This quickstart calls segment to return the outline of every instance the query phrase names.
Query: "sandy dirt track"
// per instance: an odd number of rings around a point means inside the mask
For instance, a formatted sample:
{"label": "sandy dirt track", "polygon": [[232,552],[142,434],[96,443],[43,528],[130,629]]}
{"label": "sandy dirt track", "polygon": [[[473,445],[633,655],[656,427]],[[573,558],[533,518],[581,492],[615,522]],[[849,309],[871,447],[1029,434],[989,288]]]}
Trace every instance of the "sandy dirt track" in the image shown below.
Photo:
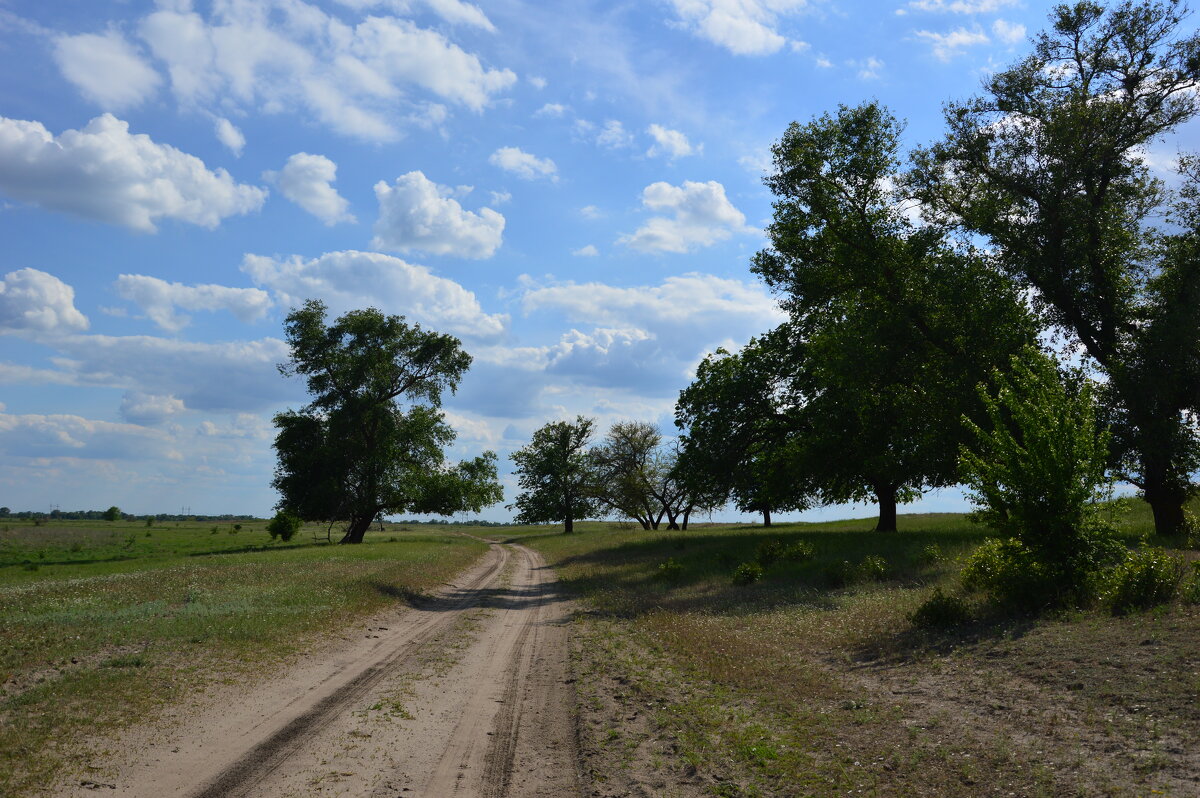
{"label": "sandy dirt track", "polygon": [[[102,794],[151,797],[230,798],[234,796],[361,796],[405,798],[579,796],[573,708],[574,691],[568,677],[567,607],[551,572],[536,553],[521,546],[493,544],[483,560],[431,599],[376,617],[351,640],[300,660],[286,674],[250,690],[231,689],[200,712],[149,728],[131,730],[115,746],[123,753],[109,765]],[[76,782],[56,794],[97,796],[96,785]]]}

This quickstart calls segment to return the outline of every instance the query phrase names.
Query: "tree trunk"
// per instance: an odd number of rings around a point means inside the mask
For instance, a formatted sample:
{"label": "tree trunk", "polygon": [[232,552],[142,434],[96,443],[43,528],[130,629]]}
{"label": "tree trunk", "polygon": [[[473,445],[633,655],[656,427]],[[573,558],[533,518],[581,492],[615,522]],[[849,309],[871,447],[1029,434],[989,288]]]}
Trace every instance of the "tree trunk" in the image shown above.
{"label": "tree trunk", "polygon": [[375,516],[367,516],[365,517],[352,517],[343,538],[338,542],[341,544],[358,544],[363,542],[365,534],[370,528]]}
{"label": "tree trunk", "polygon": [[897,511],[896,490],[894,486],[886,485],[875,485],[874,489],[879,507],[879,515],[875,531],[882,532],[897,532]]}
{"label": "tree trunk", "polygon": [[564,533],[568,534],[573,532],[573,518],[569,516],[564,520]]}
{"label": "tree trunk", "polygon": [[688,528],[688,524],[691,508],[684,509],[683,514],[681,530],[686,531]]}
{"label": "tree trunk", "polygon": [[771,513],[769,508],[765,508],[762,510],[763,518],[764,518],[763,525],[765,527],[770,527],[772,524],[771,517]]}

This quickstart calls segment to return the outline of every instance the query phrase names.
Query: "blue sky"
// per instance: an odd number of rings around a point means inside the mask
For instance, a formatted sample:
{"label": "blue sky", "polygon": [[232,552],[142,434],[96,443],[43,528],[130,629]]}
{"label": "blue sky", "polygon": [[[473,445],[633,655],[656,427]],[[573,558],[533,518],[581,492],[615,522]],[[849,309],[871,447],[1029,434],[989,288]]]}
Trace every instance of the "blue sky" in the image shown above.
{"label": "blue sky", "polygon": [[[582,413],[601,421],[652,420],[671,434],[673,401],[703,355],[773,327],[781,316],[773,299],[747,268],[771,213],[771,196],[761,183],[770,145],[790,122],[875,98],[907,120],[910,145],[939,136],[943,102],[976,93],[984,75],[1019,58],[1052,4],[1017,0],[671,0],[623,3],[432,0],[55,0],[0,0],[0,442],[0,503],[19,509],[123,507],[127,512],[268,513],[274,501],[271,415],[306,401],[301,385],[280,377],[274,366],[287,357],[280,324],[292,305],[319,296],[336,312],[371,305],[460,337],[476,363],[445,410],[459,434],[452,458],[493,448],[504,459],[546,421]],[[920,503],[921,509],[962,509],[961,495],[950,490]],[[850,508],[829,508],[807,515],[846,515]],[[507,518],[499,505],[483,515]]]}

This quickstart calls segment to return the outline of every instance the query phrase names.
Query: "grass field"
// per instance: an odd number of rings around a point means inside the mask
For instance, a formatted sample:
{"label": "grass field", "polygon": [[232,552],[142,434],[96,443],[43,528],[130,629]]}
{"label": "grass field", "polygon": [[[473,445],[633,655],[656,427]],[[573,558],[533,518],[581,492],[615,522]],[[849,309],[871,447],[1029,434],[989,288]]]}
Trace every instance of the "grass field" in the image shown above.
{"label": "grass field", "polygon": [[[996,618],[941,632],[915,629],[908,616],[937,586],[952,586],[964,555],[988,534],[957,515],[902,515],[899,533],[872,533],[872,520],[751,527],[710,526],[682,532],[621,531],[585,523],[576,535],[533,535],[524,541],[542,551],[587,610],[577,634],[585,752],[594,779],[617,794],[643,786],[661,795],[702,793],[721,796],[1200,795],[1200,763],[1193,743],[1200,730],[1200,611],[1186,603],[1117,619],[1099,609],[1036,620]],[[738,586],[731,577],[738,564],[756,559],[765,546],[784,551],[797,542],[812,546],[811,560],[772,562],[759,582]],[[1132,544],[1153,531],[1148,511],[1135,503],[1113,511],[1122,535]]]}
{"label": "grass field", "polygon": [[354,624],[358,618],[443,582],[483,553],[485,545],[439,526],[372,532],[362,546],[339,547],[313,541],[324,529],[302,530],[290,543],[270,542],[263,521],[235,524],[95,522],[73,521],[30,526],[0,525],[0,795],[32,794],[66,764],[85,764],[88,753],[78,741],[153,714],[216,681],[253,679],[281,675],[287,658],[321,634]]}

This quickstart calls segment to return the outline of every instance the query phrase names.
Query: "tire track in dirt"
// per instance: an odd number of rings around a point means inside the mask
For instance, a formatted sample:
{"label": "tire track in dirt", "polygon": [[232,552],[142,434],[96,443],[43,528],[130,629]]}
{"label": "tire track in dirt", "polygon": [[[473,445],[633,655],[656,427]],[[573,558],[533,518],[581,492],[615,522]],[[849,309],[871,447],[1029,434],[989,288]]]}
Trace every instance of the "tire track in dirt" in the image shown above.
{"label": "tire track in dirt", "polygon": [[[142,796],[186,795],[192,798],[277,798],[340,795],[416,798],[543,796],[550,798],[580,795],[572,714],[574,693],[567,674],[567,623],[571,613],[538,554],[517,545],[493,544],[482,562],[441,593],[416,607],[373,619],[366,638],[298,661],[284,676],[253,689],[231,690],[200,715],[163,727],[137,729],[114,742],[125,754],[108,766],[117,783],[109,795]],[[77,787],[56,794],[94,795]],[[392,705],[396,712],[375,711]]]}

